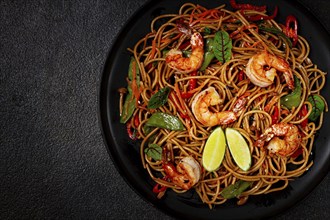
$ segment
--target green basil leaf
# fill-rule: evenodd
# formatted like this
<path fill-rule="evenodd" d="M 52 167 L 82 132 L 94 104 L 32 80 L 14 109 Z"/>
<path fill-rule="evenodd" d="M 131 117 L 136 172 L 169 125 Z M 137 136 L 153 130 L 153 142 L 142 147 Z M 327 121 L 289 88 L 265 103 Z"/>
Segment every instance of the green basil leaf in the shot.
<path fill-rule="evenodd" d="M 144 151 L 148 156 L 152 158 L 156 161 L 160 161 L 162 158 L 162 149 L 159 145 L 155 144 L 151 143 L 153 144 L 149 144 L 147 148 L 144 149 Z"/>
<path fill-rule="evenodd" d="M 214 53 L 216 58 L 222 63 L 224 63 L 230 60 L 232 55 L 232 40 L 229 35 L 226 31 L 217 31 L 214 38 Z"/>
<path fill-rule="evenodd" d="M 312 111 L 308 118 L 308 119 L 312 121 L 316 121 L 321 114 L 324 110 L 325 106 L 325 104 L 323 100 L 320 96 L 315 94 L 316 95 L 310 95 L 308 98 L 308 102 L 310 102 L 311 103 L 313 107 L 312 106 Z"/>
<path fill-rule="evenodd" d="M 228 186 L 222 190 L 220 194 L 226 199 L 229 199 L 237 197 L 242 193 L 248 188 L 252 185 L 252 182 L 242 181 L 244 180 L 240 180 L 233 184 Z"/>
<path fill-rule="evenodd" d="M 147 107 L 150 109 L 154 109 L 158 108 L 162 106 L 167 102 L 169 93 L 170 93 L 171 89 L 169 87 L 165 87 L 161 89 L 157 92 L 157 93 L 153 95 L 150 99 Z"/>
<path fill-rule="evenodd" d="M 172 130 L 179 131 L 185 130 L 185 129 L 181 121 L 177 117 L 166 113 L 161 112 L 157 112 L 151 115 L 151 116 L 146 123 L 147 126 L 156 127 Z"/>

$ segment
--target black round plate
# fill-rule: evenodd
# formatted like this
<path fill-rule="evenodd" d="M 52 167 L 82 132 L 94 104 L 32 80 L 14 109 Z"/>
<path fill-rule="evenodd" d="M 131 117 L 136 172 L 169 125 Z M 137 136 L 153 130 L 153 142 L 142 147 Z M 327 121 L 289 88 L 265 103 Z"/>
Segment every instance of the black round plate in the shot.
<path fill-rule="evenodd" d="M 164 0 L 157 0 L 149 2 L 133 15 L 117 37 L 108 57 L 101 81 L 99 98 L 100 104 L 100 119 L 106 144 L 113 161 L 120 173 L 130 186 L 142 197 L 167 214 L 180 218 L 195 219 L 247 219 L 268 217 L 279 213 L 290 207 L 301 200 L 311 192 L 329 171 L 330 157 L 330 147 L 329 138 L 326 131 L 330 129 L 330 117 L 326 113 L 323 127 L 317 135 L 312 157 L 315 164 L 302 176 L 291 182 L 284 191 L 249 198 L 248 203 L 242 206 L 238 206 L 232 201 L 226 204 L 218 206 L 211 210 L 200 202 L 197 195 L 192 190 L 182 195 L 178 195 L 169 189 L 164 198 L 158 200 L 152 190 L 154 183 L 142 167 L 140 159 L 139 146 L 128 138 L 124 125 L 119 123 L 119 99 L 118 88 L 127 86 L 126 80 L 130 58 L 126 48 L 132 48 L 136 42 L 149 32 L 150 23 L 152 19 L 161 14 L 176 13 L 185 0 L 168 1 Z M 279 8 L 278 21 L 284 23 L 286 16 L 292 14 L 297 17 L 299 24 L 299 34 L 304 35 L 311 45 L 311 58 L 323 71 L 330 72 L 330 39 L 328 34 L 321 24 L 313 17 L 309 11 L 297 2 L 293 1 L 280 1 L 264 0 L 251 2 L 252 4 L 267 5 L 270 12 L 277 4 Z M 218 0 L 204 1 L 190 0 L 190 2 L 196 3 L 208 8 L 212 8 L 225 3 L 230 10 L 229 0 L 225 1 Z M 329 102 L 330 88 L 328 82 L 322 94 Z"/>

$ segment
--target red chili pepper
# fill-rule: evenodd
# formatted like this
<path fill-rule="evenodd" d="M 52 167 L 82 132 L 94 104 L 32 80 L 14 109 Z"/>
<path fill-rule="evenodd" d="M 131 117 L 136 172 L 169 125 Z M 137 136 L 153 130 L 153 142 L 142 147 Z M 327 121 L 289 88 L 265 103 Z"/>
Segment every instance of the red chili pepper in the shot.
<path fill-rule="evenodd" d="M 190 118 L 188 114 L 185 114 L 181 112 L 179 112 L 181 118 L 186 119 L 188 119 L 189 121 Z"/>
<path fill-rule="evenodd" d="M 127 123 L 126 124 L 126 128 L 128 135 L 132 140 L 136 140 L 137 138 L 136 133 L 134 132 L 136 132 L 134 128 L 133 129 L 130 121 Z"/>
<path fill-rule="evenodd" d="M 161 186 L 158 182 L 153 188 L 153 192 L 157 194 L 166 190 L 168 188 L 165 186 Z"/>
<path fill-rule="evenodd" d="M 297 19 L 292 15 L 288 15 L 286 19 L 286 26 L 285 33 L 288 37 L 293 39 L 293 43 L 292 46 L 295 46 L 298 40 L 298 24 Z"/>
<path fill-rule="evenodd" d="M 273 114 L 271 118 L 272 118 L 272 124 L 277 124 L 279 119 L 279 110 L 277 106 L 276 107 L 275 105 Z"/>
<path fill-rule="evenodd" d="M 241 69 L 238 75 L 238 80 L 241 81 L 244 79 L 244 71 L 242 70 Z"/>
<path fill-rule="evenodd" d="M 266 6 L 257 6 L 249 4 L 237 4 L 235 0 L 230 0 L 230 4 L 234 9 L 241 10 L 249 10 L 262 11 L 266 10 Z"/>
<path fill-rule="evenodd" d="M 137 113 L 134 117 L 134 124 L 135 128 L 139 128 L 138 127 L 140 123 L 138 114 Z"/>
<path fill-rule="evenodd" d="M 193 93 L 187 92 L 183 93 L 181 93 L 181 97 L 184 99 L 187 99 L 193 96 Z"/>
<path fill-rule="evenodd" d="M 274 19 L 277 15 L 278 11 L 278 6 L 276 6 L 272 15 L 269 16 L 261 15 L 248 16 L 247 19 L 249 21 L 253 21 L 268 20 Z"/>
<path fill-rule="evenodd" d="M 179 110 L 179 114 L 181 118 L 190 120 L 190 119 L 189 115 L 186 114 L 180 111 Z M 179 107 L 176 103 L 175 105 L 176 101 L 175 103 L 173 99 L 170 95 L 169 98 L 173 103 L 176 107 L 177 108 L 179 109 Z M 188 93 L 183 93 L 183 94 L 187 94 L 188 96 Z M 182 95 L 182 94 L 180 94 L 182 98 L 183 98 Z M 174 96 L 175 96 L 174 92 L 173 95 Z M 191 97 L 193 95 L 192 93 Z"/>
<path fill-rule="evenodd" d="M 157 183 L 153 188 L 153 192 L 157 194 L 166 190 L 168 188 L 165 186 L 160 185 L 162 184 Z M 162 178 L 162 179 L 168 181 L 168 177 L 169 178 L 167 175 Z M 164 154 L 163 156 L 165 156 Z"/>
<path fill-rule="evenodd" d="M 197 79 L 193 79 L 195 78 L 189 80 L 189 89 L 190 91 L 196 88 L 197 83 Z M 195 71 L 190 74 L 192 76 L 196 76 L 197 74 L 197 72 Z"/>
<path fill-rule="evenodd" d="M 300 117 L 304 117 L 306 116 L 308 112 L 307 105 L 303 105 L 300 111 L 299 112 Z M 301 126 L 304 127 L 306 127 L 308 123 L 308 118 L 307 118 L 301 122 Z"/>
<path fill-rule="evenodd" d="M 302 154 L 303 152 L 303 150 L 300 146 L 291 156 L 292 158 L 296 158 Z"/>
<path fill-rule="evenodd" d="M 186 99 L 187 99 L 193 96 L 195 94 L 191 92 L 189 92 L 195 89 L 197 85 L 197 79 L 190 79 L 189 82 L 188 89 L 190 90 L 187 92 L 180 93 L 181 97 L 181 98 Z M 197 72 L 195 71 L 190 74 L 192 76 L 196 76 L 197 74 Z"/>

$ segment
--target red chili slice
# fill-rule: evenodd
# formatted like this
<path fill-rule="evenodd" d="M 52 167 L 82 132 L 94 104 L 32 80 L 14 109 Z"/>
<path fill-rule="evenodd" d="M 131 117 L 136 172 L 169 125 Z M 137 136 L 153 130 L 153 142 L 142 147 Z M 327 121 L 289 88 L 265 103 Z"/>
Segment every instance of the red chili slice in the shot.
<path fill-rule="evenodd" d="M 247 20 L 250 21 L 254 21 L 269 20 L 273 19 L 277 16 L 278 10 L 278 6 L 276 6 L 272 15 L 268 16 L 262 15 L 256 15 L 247 17 Z"/>
<path fill-rule="evenodd" d="M 185 93 L 181 93 L 181 97 L 184 99 L 187 99 L 193 96 L 195 94 L 187 92 Z"/>
<path fill-rule="evenodd" d="M 298 40 L 298 24 L 297 19 L 292 15 L 288 15 L 286 19 L 286 26 L 285 33 L 288 37 L 293 39 L 293 44 L 291 45 L 295 46 Z"/>
<path fill-rule="evenodd" d="M 190 79 L 189 82 L 189 89 L 190 91 L 196 88 L 197 83 L 197 79 Z M 197 72 L 195 71 L 190 74 L 192 76 L 196 76 L 197 74 Z"/>
<path fill-rule="evenodd" d="M 238 80 L 241 81 L 244 79 L 244 71 L 242 70 L 241 69 L 238 75 Z"/>
<path fill-rule="evenodd" d="M 272 124 L 277 124 L 279 120 L 279 110 L 277 106 L 274 107 L 274 112 L 272 116 Z"/>
<path fill-rule="evenodd" d="M 299 113 L 300 117 L 304 117 L 306 116 L 308 112 L 307 105 L 303 105 Z M 301 125 L 303 128 L 307 126 L 308 122 L 308 118 L 307 118 L 301 122 Z"/>
<path fill-rule="evenodd" d="M 234 9 L 239 10 L 249 10 L 262 11 L 266 10 L 266 6 L 265 5 L 261 6 L 257 6 L 250 4 L 237 4 L 235 0 L 230 0 L 230 4 Z"/>
<path fill-rule="evenodd" d="M 157 183 L 153 188 L 153 192 L 157 194 L 166 190 L 168 188 L 165 186 L 161 186 L 161 185 Z"/>
<path fill-rule="evenodd" d="M 129 138 L 133 140 L 136 140 L 137 138 L 135 129 L 132 127 L 131 122 L 129 122 L 126 124 L 126 128 Z"/>

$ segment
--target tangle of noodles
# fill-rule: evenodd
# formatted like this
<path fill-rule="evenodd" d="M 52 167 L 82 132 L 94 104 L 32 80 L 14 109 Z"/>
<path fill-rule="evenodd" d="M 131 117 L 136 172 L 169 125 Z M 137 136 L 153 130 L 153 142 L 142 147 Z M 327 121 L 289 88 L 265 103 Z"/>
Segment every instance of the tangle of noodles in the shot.
<path fill-rule="evenodd" d="M 133 95 L 138 99 L 132 118 L 127 123 L 131 129 L 135 129 L 136 135 L 140 142 L 141 159 L 144 167 L 158 186 L 173 190 L 178 193 L 182 193 L 186 191 L 172 183 L 171 179 L 167 178 L 162 166 L 163 160 L 155 160 L 145 154 L 144 150 L 150 141 L 168 150 L 170 157 L 170 162 L 175 165 L 184 157 L 191 156 L 202 165 L 201 158 L 206 141 L 212 131 L 218 126 L 206 126 L 197 121 L 192 111 L 192 100 L 198 93 L 207 88 L 214 87 L 220 95 L 222 102 L 212 108 L 212 112 L 219 112 L 231 109 L 233 104 L 238 97 L 244 94 L 249 94 L 246 106 L 235 122 L 225 125 L 218 125 L 223 128 L 230 127 L 237 129 L 244 137 L 249 145 L 252 158 L 252 165 L 248 171 L 243 171 L 238 167 L 227 148 L 222 164 L 218 170 L 209 172 L 202 168 L 201 177 L 192 189 L 197 192 L 201 200 L 211 208 L 215 205 L 222 204 L 228 201 L 219 193 L 226 187 L 240 180 L 252 182 L 252 186 L 246 190 L 239 196 L 241 200 L 237 203 L 242 205 L 249 196 L 268 193 L 285 189 L 290 181 L 300 176 L 312 166 L 313 162 L 310 157 L 316 132 L 322 127 L 323 112 L 315 123 L 309 120 L 306 126 L 301 125 L 311 112 L 312 104 L 306 100 L 311 94 L 318 94 L 324 100 L 326 112 L 327 105 L 320 92 L 326 81 L 326 74 L 317 68 L 309 58 L 310 47 L 307 41 L 300 35 L 294 48 L 289 46 L 288 39 L 282 35 L 259 30 L 260 25 L 269 28 L 273 27 L 284 31 L 284 25 L 278 23 L 272 19 L 254 22 L 249 21 L 248 16 L 259 15 L 266 16 L 266 11 L 245 10 L 236 12 L 225 9 L 225 5 L 212 9 L 207 9 L 199 5 L 188 3 L 182 6 L 177 14 L 167 14 L 157 17 L 152 21 L 149 33 L 137 42 L 135 46 L 129 50 L 137 62 L 140 73 L 140 80 L 131 84 L 138 83 L 133 90 Z M 229 61 L 222 63 L 215 58 L 205 70 L 199 71 L 194 75 L 190 73 L 181 73 L 169 67 L 165 60 L 164 52 L 174 48 L 190 51 L 191 47 L 189 42 L 190 37 L 178 29 L 178 24 L 185 24 L 191 31 L 201 33 L 203 40 L 214 37 L 215 32 L 222 30 L 226 31 L 232 39 L 232 55 Z M 289 109 L 280 104 L 280 98 L 291 92 L 282 74 L 276 75 L 273 83 L 266 87 L 260 87 L 253 84 L 246 75 L 240 76 L 242 70 L 245 74 L 246 67 L 250 58 L 262 51 L 266 51 L 284 59 L 288 62 L 293 73 L 300 81 L 302 89 L 300 105 Z M 289 123 L 297 126 L 302 138 L 300 149 L 301 153 L 298 157 L 273 155 L 264 147 L 260 148 L 255 146 L 255 142 L 266 129 L 272 125 L 272 116 L 278 108 L 279 112 L 278 123 Z M 145 133 L 144 126 L 154 112 L 164 112 L 175 116 L 180 119 L 186 130 L 181 131 L 174 131 L 162 128 L 156 128 L 150 133 Z M 147 105 L 153 94 L 165 87 L 169 87 L 171 91 L 166 104 L 156 109 L 148 109 Z M 192 97 L 184 98 L 179 95 L 189 90 L 189 81 L 194 78 L 196 82 Z M 305 104 L 308 109 L 308 113 L 302 117 L 299 113 Z M 166 192 L 164 191 L 157 196 L 161 197 Z"/>

